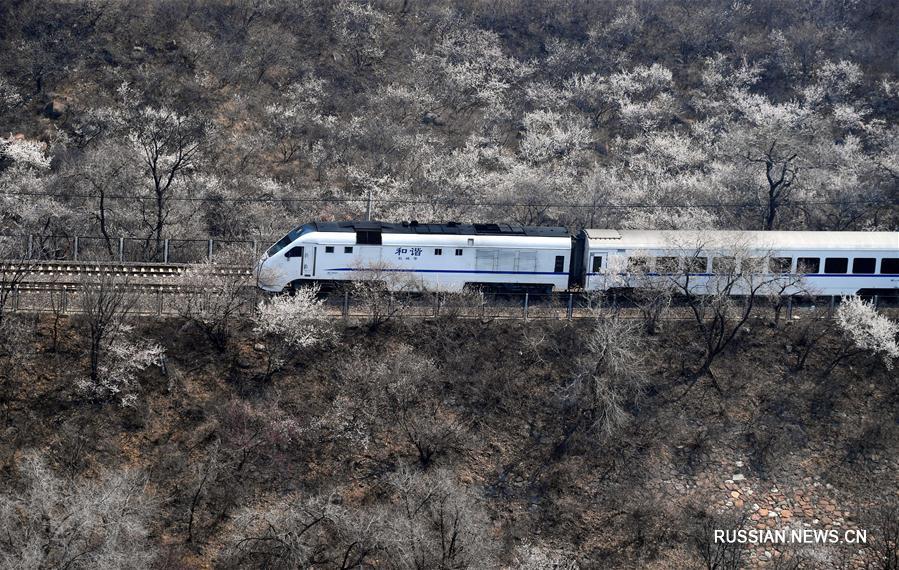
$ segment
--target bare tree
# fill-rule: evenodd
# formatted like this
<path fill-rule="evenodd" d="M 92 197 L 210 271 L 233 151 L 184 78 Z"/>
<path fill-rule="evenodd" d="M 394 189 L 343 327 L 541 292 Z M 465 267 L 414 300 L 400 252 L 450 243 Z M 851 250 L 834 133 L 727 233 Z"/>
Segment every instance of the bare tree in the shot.
<path fill-rule="evenodd" d="M 10 489 L 0 496 L 0 525 L 4 530 L 0 535 L 0 569 L 39 568 L 95 568 L 102 569 L 125 568 L 139 569 L 149 567 L 157 556 L 148 539 L 151 521 L 156 511 L 155 503 L 145 487 L 146 479 L 137 472 L 127 471 L 115 473 L 104 471 L 92 479 L 63 479 L 56 476 L 39 455 L 29 451 L 21 460 L 19 467 L 20 482 L 17 490 Z"/>
<path fill-rule="evenodd" d="M 401 470 L 390 479 L 394 499 L 387 518 L 388 532 L 387 548 L 396 567 L 416 570 L 437 569 L 442 570 L 493 567 L 497 562 L 497 546 L 492 539 L 489 520 L 479 498 L 473 491 L 456 483 L 450 474 L 444 471 L 422 473 L 410 470 Z"/>
<path fill-rule="evenodd" d="M 529 543 L 524 543 L 516 548 L 514 568 L 518 570 L 581 570 L 574 553 L 568 551 L 555 549 Z"/>
<path fill-rule="evenodd" d="M 467 419 L 441 401 L 439 391 L 441 373 L 434 362 L 409 345 L 403 344 L 375 354 L 354 352 L 340 368 L 339 375 L 341 382 L 340 408 L 336 408 L 320 421 L 334 431 L 345 434 L 354 440 L 368 439 L 387 432 L 398 431 L 400 436 L 412 449 L 418 464 L 423 469 L 431 468 L 437 460 L 449 454 L 462 452 L 468 448 L 471 438 Z"/>
<path fill-rule="evenodd" d="M 638 308 L 643 318 L 646 334 L 651 335 L 656 334 L 660 328 L 661 321 L 670 308 L 676 289 L 669 279 L 659 278 L 659 273 L 665 274 L 670 268 L 660 267 L 651 272 L 647 258 L 640 259 L 639 255 L 629 271 L 632 288 L 631 298 Z"/>
<path fill-rule="evenodd" d="M 388 382 L 385 387 L 386 406 L 395 416 L 407 440 L 416 450 L 419 465 L 425 470 L 436 460 L 447 453 L 465 450 L 468 438 L 466 422 L 439 403 L 422 390 L 422 382 L 426 377 L 405 375 Z"/>
<path fill-rule="evenodd" d="M 714 536 L 715 530 L 737 531 L 746 527 L 747 523 L 745 515 L 741 516 L 711 514 L 704 512 L 696 512 L 694 516 L 690 533 L 692 543 L 704 566 L 708 570 L 737 570 L 743 566 L 741 561 L 743 545 L 738 542 L 717 541 Z"/>
<path fill-rule="evenodd" d="M 873 531 L 869 534 L 871 542 L 866 549 L 870 557 L 869 568 L 880 570 L 899 570 L 899 505 L 895 498 L 875 510 L 867 516 L 869 527 Z"/>
<path fill-rule="evenodd" d="M 229 266 L 222 266 L 209 262 L 192 265 L 181 272 L 171 283 L 178 288 L 176 299 L 176 310 L 180 316 L 198 327 L 216 347 L 225 347 L 239 318 L 251 307 L 251 284 L 249 276 L 240 271 L 233 271 Z"/>
<path fill-rule="evenodd" d="M 639 399 L 646 383 L 643 369 L 646 352 L 645 343 L 635 323 L 613 316 L 605 316 L 600 314 L 582 337 L 582 342 L 570 381 L 563 389 L 562 394 L 565 402 L 573 407 L 577 417 L 566 437 L 570 437 L 580 425 L 602 440 L 612 437 L 625 425 L 629 418 L 628 405 Z"/>
<path fill-rule="evenodd" d="M 83 321 L 87 329 L 90 380 L 96 384 L 100 384 L 100 366 L 109 338 L 117 336 L 121 331 L 136 299 L 134 293 L 125 288 L 113 275 L 103 274 L 94 282 L 85 284 L 81 298 Z"/>
<path fill-rule="evenodd" d="M 791 350 L 794 356 L 794 360 L 791 369 L 796 372 L 804 369 L 809 358 L 819 346 L 822 341 L 831 333 L 831 323 L 827 318 L 824 310 L 817 306 L 803 313 L 799 319 L 792 321 L 786 329 L 786 333 L 791 343 Z"/>
<path fill-rule="evenodd" d="M 2 326 L 4 318 L 14 302 L 19 292 L 20 285 L 25 281 L 33 266 L 33 262 L 29 259 L 23 243 L 16 243 L 16 238 L 12 236 L 0 236 L 0 326 Z"/>
<path fill-rule="evenodd" d="M 159 257 L 162 252 L 163 235 L 171 214 L 170 201 L 181 179 L 196 167 L 211 129 L 210 123 L 196 112 L 186 115 L 170 109 L 149 106 L 142 103 L 133 89 L 125 83 L 119 90 L 125 112 L 120 118 L 120 127 L 135 146 L 140 155 L 140 160 L 150 182 L 150 187 L 153 204 L 152 224 L 146 241 L 155 243 L 154 256 Z"/>
<path fill-rule="evenodd" d="M 95 280 L 84 282 L 81 287 L 81 321 L 85 330 L 89 363 L 87 378 L 79 382 L 79 387 L 91 396 L 100 399 L 116 399 L 123 405 L 133 404 L 136 398 L 134 392 L 137 373 L 158 362 L 164 350 L 158 344 L 150 343 L 136 336 L 130 321 L 131 312 L 137 299 L 137 292 L 129 287 L 128 283 L 109 274 L 104 274 Z"/>
<path fill-rule="evenodd" d="M 18 399 L 23 386 L 29 386 L 28 380 L 32 370 L 30 365 L 36 355 L 33 346 L 37 321 L 24 316 L 14 315 L 8 315 L 0 324 L 0 410 L 8 416 L 12 403 Z"/>
<path fill-rule="evenodd" d="M 347 570 L 366 566 L 384 548 L 379 535 L 383 524 L 377 509 L 347 508 L 337 503 L 335 496 L 304 496 L 295 495 L 246 508 L 234 517 L 233 528 L 228 539 L 229 544 L 218 561 L 227 568 L 262 567 L 279 569 L 325 567 Z"/>
<path fill-rule="evenodd" d="M 748 162 L 764 164 L 767 185 L 766 194 L 766 206 L 764 220 L 764 230 L 773 230 L 779 208 L 787 201 L 800 168 L 797 163 L 798 153 L 778 147 L 778 141 L 774 140 L 770 145 L 759 150 L 757 155 L 747 151 L 746 158 Z"/>
<path fill-rule="evenodd" d="M 402 312 L 410 300 L 409 293 L 421 292 L 424 288 L 418 283 L 406 272 L 398 270 L 389 263 L 381 261 L 358 266 L 356 272 L 358 277 L 348 285 L 348 290 L 355 303 L 361 303 L 367 310 L 369 327 L 375 328 L 385 323 Z"/>
<path fill-rule="evenodd" d="M 711 371 L 711 367 L 716 358 L 728 348 L 750 318 L 759 298 L 774 291 L 783 292 L 795 289 L 801 284 L 801 276 L 753 266 L 767 258 L 768 254 L 761 256 L 746 245 L 740 237 L 735 237 L 730 244 L 705 243 L 701 238 L 694 243 L 681 245 L 675 252 L 684 264 L 683 269 L 670 277 L 680 295 L 685 299 L 699 331 L 703 345 L 703 354 L 694 378 L 710 375 L 716 388 L 720 389 Z M 714 256 L 711 275 L 706 273 L 709 256 Z"/>
<path fill-rule="evenodd" d="M 123 222 L 128 222 L 128 214 L 112 206 L 116 203 L 107 196 L 127 194 L 132 184 L 138 183 L 136 169 L 128 169 L 128 157 L 123 155 L 120 141 L 104 141 L 89 150 L 71 165 L 72 177 L 76 183 L 81 183 L 86 191 L 96 197 L 96 205 L 91 208 L 91 216 L 96 223 L 104 242 L 105 249 L 110 259 L 115 259 L 118 244 L 114 245 L 112 232 L 124 226 Z"/>

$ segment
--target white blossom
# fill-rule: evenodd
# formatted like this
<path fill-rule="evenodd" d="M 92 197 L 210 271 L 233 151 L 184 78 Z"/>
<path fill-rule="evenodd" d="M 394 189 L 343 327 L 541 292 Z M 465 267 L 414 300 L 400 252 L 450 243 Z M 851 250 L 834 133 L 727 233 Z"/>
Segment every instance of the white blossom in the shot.
<path fill-rule="evenodd" d="M 836 320 L 839 327 L 842 331 L 852 342 L 858 348 L 881 356 L 887 368 L 892 369 L 894 359 L 899 358 L 899 343 L 896 338 L 899 333 L 899 323 L 893 321 L 877 312 L 873 304 L 857 296 L 843 298 L 836 313 Z"/>
<path fill-rule="evenodd" d="M 318 297 L 319 290 L 317 286 L 299 287 L 290 295 L 284 295 L 259 303 L 254 321 L 257 334 L 277 336 L 290 347 L 298 349 L 311 347 L 330 341 L 333 337 L 333 330 L 324 306 L 324 299 Z"/>
<path fill-rule="evenodd" d="M 133 338 L 133 328 L 129 325 L 123 325 L 106 343 L 99 366 L 97 383 L 87 378 L 78 381 L 78 387 L 92 397 L 100 399 L 114 399 L 124 407 L 134 405 L 137 399 L 137 374 L 154 364 L 158 364 L 164 352 L 164 348 L 158 344 L 149 342 L 140 338 Z"/>
<path fill-rule="evenodd" d="M 4 156 L 16 163 L 25 166 L 43 170 L 49 168 L 51 160 L 46 153 L 46 145 L 39 142 L 30 140 L 13 138 L 14 139 L 0 140 L 0 156 Z"/>
<path fill-rule="evenodd" d="M 542 162 L 554 158 L 565 157 L 587 146 L 590 141 L 590 131 L 578 116 L 572 115 L 565 116 L 553 111 L 539 110 L 526 114 L 523 121 L 525 131 L 520 144 L 520 150 L 523 157 L 532 162 Z"/>

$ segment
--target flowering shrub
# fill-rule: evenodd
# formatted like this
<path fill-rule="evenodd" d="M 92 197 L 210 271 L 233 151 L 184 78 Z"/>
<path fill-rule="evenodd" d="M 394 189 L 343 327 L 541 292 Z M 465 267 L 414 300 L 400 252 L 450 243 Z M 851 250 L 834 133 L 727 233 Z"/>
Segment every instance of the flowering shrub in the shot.
<path fill-rule="evenodd" d="M 881 356 L 887 368 L 892 369 L 894 359 L 899 357 L 899 344 L 896 339 L 899 334 L 899 324 L 878 313 L 872 304 L 856 296 L 852 296 L 842 300 L 836 314 L 836 321 L 845 336 L 859 349 Z"/>

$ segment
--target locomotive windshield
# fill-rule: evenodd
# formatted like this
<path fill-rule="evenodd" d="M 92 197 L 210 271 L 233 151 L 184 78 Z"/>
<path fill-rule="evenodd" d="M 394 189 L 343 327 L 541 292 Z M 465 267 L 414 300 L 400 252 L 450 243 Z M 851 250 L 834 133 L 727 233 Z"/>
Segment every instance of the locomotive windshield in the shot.
<path fill-rule="evenodd" d="M 300 226 L 291 231 L 267 250 L 267 255 L 271 256 L 280 251 L 299 237 L 305 233 L 307 233 L 312 230 L 306 225 Z"/>

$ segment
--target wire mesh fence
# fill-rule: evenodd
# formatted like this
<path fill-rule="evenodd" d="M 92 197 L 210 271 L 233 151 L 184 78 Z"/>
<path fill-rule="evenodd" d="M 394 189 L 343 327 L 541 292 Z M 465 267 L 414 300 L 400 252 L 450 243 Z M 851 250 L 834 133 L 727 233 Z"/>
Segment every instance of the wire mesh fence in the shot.
<path fill-rule="evenodd" d="M 461 318 L 487 321 L 504 319 L 531 320 L 570 320 L 611 316 L 628 319 L 647 319 L 652 317 L 652 308 L 644 304 L 642 299 L 620 294 L 612 295 L 590 294 L 580 292 L 544 294 L 540 293 L 502 294 L 474 292 L 456 293 L 394 293 L 387 291 L 353 291 L 346 289 L 321 294 L 327 314 L 336 319 L 379 321 L 408 318 Z M 45 283 L 14 286 L 8 296 L 7 309 L 14 311 L 41 313 L 77 314 L 81 312 L 81 291 L 78 285 Z M 810 318 L 832 318 L 840 302 L 838 297 L 753 298 L 752 318 L 770 321 Z M 160 285 L 125 285 L 134 289 L 135 299 L 131 313 L 150 316 L 177 316 L 188 295 L 214 295 L 215 291 Z M 660 320 L 692 320 L 696 318 L 695 310 L 683 299 L 674 299 L 655 315 Z M 241 314 L 250 315 L 257 304 L 273 296 L 249 286 L 241 290 Z M 883 296 L 870 299 L 880 311 L 892 316 L 899 316 L 899 296 Z M 740 311 L 746 299 L 734 298 L 735 310 Z"/>
<path fill-rule="evenodd" d="M 2 257 L 9 260 L 108 262 L 157 263 L 198 263 L 208 261 L 236 260 L 246 263 L 256 259 L 261 250 L 259 240 L 233 240 L 213 238 L 200 239 L 152 238 L 81 236 L 12 235 L 0 237 L 4 245 Z"/>

